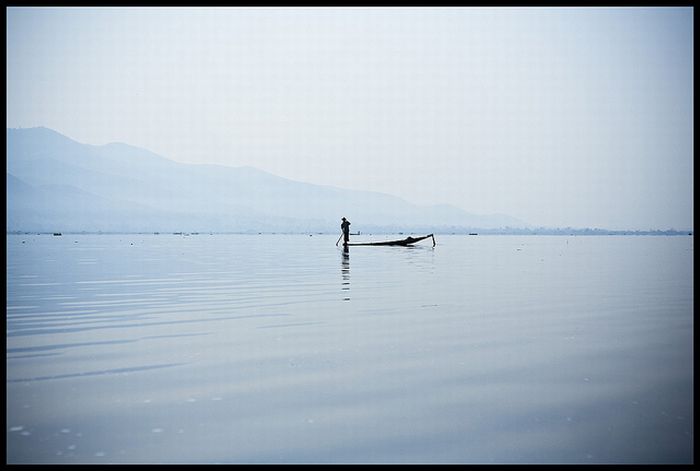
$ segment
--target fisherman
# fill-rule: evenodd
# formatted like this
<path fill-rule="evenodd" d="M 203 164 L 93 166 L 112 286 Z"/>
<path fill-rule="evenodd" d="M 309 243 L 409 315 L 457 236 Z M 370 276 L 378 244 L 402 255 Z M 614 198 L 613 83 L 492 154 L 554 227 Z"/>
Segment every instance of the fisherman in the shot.
<path fill-rule="evenodd" d="M 346 245 L 349 241 L 350 230 L 349 228 L 351 223 L 344 217 L 342 217 L 341 229 L 343 234 L 344 240 L 344 245 Z"/>

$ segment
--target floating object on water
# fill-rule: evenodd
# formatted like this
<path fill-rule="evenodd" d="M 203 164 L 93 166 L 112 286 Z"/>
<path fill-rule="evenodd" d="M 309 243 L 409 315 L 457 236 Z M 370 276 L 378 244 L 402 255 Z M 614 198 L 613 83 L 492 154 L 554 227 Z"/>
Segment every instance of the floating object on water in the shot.
<path fill-rule="evenodd" d="M 433 233 L 428 235 L 420 237 L 415 238 L 410 236 L 404 239 L 398 240 L 386 241 L 374 242 L 352 243 L 347 243 L 343 246 L 409 246 L 413 244 L 421 241 L 428 238 L 432 238 L 433 244 L 433 248 L 436 244 Z"/>

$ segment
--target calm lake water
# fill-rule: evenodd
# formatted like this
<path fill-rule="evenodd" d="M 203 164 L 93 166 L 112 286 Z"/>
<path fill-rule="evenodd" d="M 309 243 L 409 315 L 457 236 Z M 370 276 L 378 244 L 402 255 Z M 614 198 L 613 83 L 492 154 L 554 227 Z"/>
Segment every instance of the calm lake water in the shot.
<path fill-rule="evenodd" d="M 621 236 L 436 236 L 437 247 L 425 240 L 415 247 L 351 247 L 347 253 L 334 245 L 338 235 L 67 235 L 7 235 L 7 462 L 12 463 L 400 463 L 692 463 L 693 457 L 693 237 Z"/>

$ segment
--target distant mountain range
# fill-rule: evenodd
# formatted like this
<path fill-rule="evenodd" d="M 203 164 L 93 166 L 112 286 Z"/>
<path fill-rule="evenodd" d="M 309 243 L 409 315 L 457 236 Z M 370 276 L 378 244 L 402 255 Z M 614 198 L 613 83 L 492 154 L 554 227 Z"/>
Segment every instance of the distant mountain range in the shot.
<path fill-rule="evenodd" d="M 528 228 L 526 223 L 505 215 L 475 215 L 449 205 L 421 206 L 412 204 L 400 198 L 382 193 L 350 190 L 293 181 L 250 167 L 233 167 L 177 163 L 143 149 L 118 143 L 96 146 L 79 143 L 50 129 L 41 127 L 25 129 L 7 129 L 7 231 L 124 232 L 178 231 L 245 232 L 338 232 L 341 215 L 353 221 L 352 231 L 373 232 L 421 231 L 428 232 L 487 230 L 508 227 Z"/>

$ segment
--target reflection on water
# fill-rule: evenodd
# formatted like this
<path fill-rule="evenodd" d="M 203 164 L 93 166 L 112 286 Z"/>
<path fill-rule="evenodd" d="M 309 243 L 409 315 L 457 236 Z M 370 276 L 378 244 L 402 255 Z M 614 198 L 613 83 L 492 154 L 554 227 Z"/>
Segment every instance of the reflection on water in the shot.
<path fill-rule="evenodd" d="M 340 297 L 335 236 L 159 235 L 79 235 L 70 238 L 7 235 L 7 310 L 6 314 L 7 458 L 8 463 L 267 463 L 271 462 L 638 463 L 692 463 L 693 427 L 693 239 L 684 237 L 485 237 L 441 236 L 438 247 L 358 247 L 352 254 L 352 297 L 349 247 L 340 250 Z"/>
<path fill-rule="evenodd" d="M 349 246 L 343 246 L 342 253 L 342 266 L 341 271 L 342 277 L 342 281 L 343 301 L 350 301 L 350 263 Z"/>

